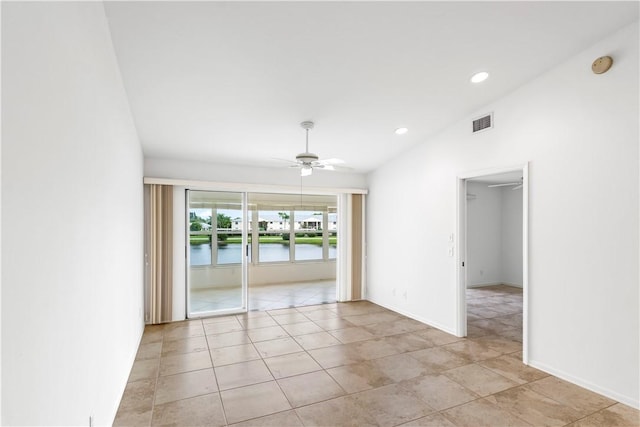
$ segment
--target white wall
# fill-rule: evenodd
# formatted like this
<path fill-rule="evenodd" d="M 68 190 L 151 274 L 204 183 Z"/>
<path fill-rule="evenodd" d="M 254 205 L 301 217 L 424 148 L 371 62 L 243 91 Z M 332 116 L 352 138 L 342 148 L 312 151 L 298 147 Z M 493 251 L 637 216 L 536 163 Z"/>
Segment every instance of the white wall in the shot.
<path fill-rule="evenodd" d="M 329 260 L 327 261 L 314 261 L 289 263 L 257 264 L 250 264 L 248 271 L 248 283 L 250 287 L 266 285 L 276 283 L 290 283 L 310 281 L 329 280 L 336 280 L 336 260 Z"/>
<path fill-rule="evenodd" d="M 523 194 L 522 190 L 514 190 L 508 187 L 501 188 L 501 209 L 502 213 L 501 236 L 501 283 L 521 287 L 523 286 L 523 251 L 522 253 L 523 243 L 522 239 L 523 235 Z"/>
<path fill-rule="evenodd" d="M 2 374 L 2 342 L 1 338 L 2 322 L 2 246 L 0 243 L 0 424 L 2 424 L 2 380 L 1 382 Z M 1 187 L 2 179 L 2 147 L 1 143 L 2 139 L 0 136 L 0 236 L 2 236 L 2 211 L 1 207 L 2 193 L 2 185 Z M 1 110 L 1 106 L 2 90 L 0 87 L 0 112 Z M 2 7 L 0 4 L 0 23 L 2 19 Z M 0 46 L 2 46 L 2 35 L 0 30 Z M 2 121 L 0 118 L 0 132 L 1 134 Z M 0 54 L 0 69 L 2 64 L 2 59 Z M 1 30 L 1 23 L 0 28 Z"/>
<path fill-rule="evenodd" d="M 216 182 L 289 186 L 300 187 L 301 183 L 299 170 L 290 168 L 288 166 L 271 168 L 227 165 L 203 162 L 150 158 L 146 158 L 144 162 L 144 173 L 146 177 L 192 180 Z M 302 182 L 303 188 L 321 187 L 344 188 L 364 188 L 366 181 L 365 174 L 323 171 L 314 171 L 312 176 L 304 177 Z"/>
<path fill-rule="evenodd" d="M 639 407 L 639 334 L 639 223 L 639 188 L 638 26 L 636 22 L 571 58 L 511 94 L 478 111 L 372 173 L 368 178 L 368 299 L 453 332 L 456 326 L 456 257 L 448 257 L 449 235 L 456 230 L 456 177 L 460 174 L 497 167 L 508 167 L 530 161 L 529 248 L 529 360 L 532 365 L 632 405 Z M 422 225 L 409 240 L 401 233 L 386 233 L 387 220 L 401 213 L 419 213 Z M 496 128 L 471 136 L 471 118 L 493 110 Z M 594 75 L 589 67 L 595 58 L 608 54 L 614 57 L 614 67 L 604 75 Z M 400 290 L 393 296 L 390 283 L 402 284 L 407 292 L 406 300 Z M 500 78 L 498 69 L 491 78 Z"/>
<path fill-rule="evenodd" d="M 90 415 L 95 425 L 111 425 L 143 331 L 142 302 L 143 159 L 113 50 L 102 4 L 89 2 L 51 3 L 2 3 L 2 218 L 4 222 L 2 241 L 2 342 L 2 425 L 88 425 Z"/>
<path fill-rule="evenodd" d="M 510 187 L 497 187 L 489 188 L 487 183 L 467 182 L 467 193 L 474 194 L 475 198 L 467 198 L 467 252 L 466 263 L 467 283 L 468 287 L 504 284 L 522 287 L 523 282 L 522 277 L 522 190 L 514 190 Z"/>
<path fill-rule="evenodd" d="M 467 256 L 466 261 L 467 285 L 472 286 L 502 283 L 502 208 L 502 193 L 500 188 L 488 188 L 487 184 L 481 183 L 467 182 L 467 192 L 477 196 L 467 200 Z"/>
<path fill-rule="evenodd" d="M 248 266 L 248 286 L 258 286 L 279 283 L 277 284 L 336 279 L 336 260 L 325 262 L 321 261 L 255 264 L 251 263 Z M 197 266 L 190 269 L 191 289 L 197 289 L 236 286 L 242 282 L 242 266 L 227 265 L 214 267 L 208 266 Z"/>

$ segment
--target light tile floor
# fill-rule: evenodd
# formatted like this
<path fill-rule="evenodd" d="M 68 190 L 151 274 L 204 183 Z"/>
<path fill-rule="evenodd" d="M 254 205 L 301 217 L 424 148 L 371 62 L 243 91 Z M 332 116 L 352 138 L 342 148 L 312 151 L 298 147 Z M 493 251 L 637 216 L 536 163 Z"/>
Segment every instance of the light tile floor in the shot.
<path fill-rule="evenodd" d="M 639 411 L 521 364 L 521 291 L 516 288 L 497 286 L 492 288 L 472 289 L 468 292 L 469 338 L 458 338 L 368 302 L 337 303 L 248 313 L 241 315 L 203 319 L 146 327 L 114 425 L 249 426 L 560 426 L 640 426 Z"/>
<path fill-rule="evenodd" d="M 250 286 L 248 292 L 249 310 L 270 310 L 336 302 L 336 285 L 335 280 L 314 281 L 254 286 Z M 216 310 L 238 308 L 241 304 L 241 290 L 238 286 L 234 288 L 210 288 L 191 290 L 191 306 L 193 312 L 206 312 Z"/>

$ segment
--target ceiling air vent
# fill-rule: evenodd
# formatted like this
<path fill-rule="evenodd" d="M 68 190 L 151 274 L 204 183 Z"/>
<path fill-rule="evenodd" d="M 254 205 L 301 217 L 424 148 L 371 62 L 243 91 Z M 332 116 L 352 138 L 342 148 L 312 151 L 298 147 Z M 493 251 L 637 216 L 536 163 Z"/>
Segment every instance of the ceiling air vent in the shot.
<path fill-rule="evenodd" d="M 489 129 L 493 127 L 493 114 L 491 113 L 473 120 L 472 125 L 473 123 L 473 133 L 474 133 Z"/>

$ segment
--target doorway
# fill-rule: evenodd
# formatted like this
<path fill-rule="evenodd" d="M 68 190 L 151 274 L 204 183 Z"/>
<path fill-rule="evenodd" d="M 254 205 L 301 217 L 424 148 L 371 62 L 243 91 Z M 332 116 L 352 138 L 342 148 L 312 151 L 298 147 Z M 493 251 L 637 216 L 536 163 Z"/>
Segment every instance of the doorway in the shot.
<path fill-rule="evenodd" d="M 336 278 L 337 274 L 337 244 L 338 238 L 337 195 L 329 195 L 265 193 L 248 193 L 248 204 L 252 245 L 250 247 L 251 255 L 248 267 L 249 311 L 272 310 L 335 302 L 337 294 Z"/>
<path fill-rule="evenodd" d="M 187 248 L 186 252 L 187 278 L 187 314 L 189 318 L 303 306 L 333 302 L 337 300 L 336 274 L 338 229 L 337 218 L 337 195 L 226 192 L 198 190 L 187 190 Z"/>
<path fill-rule="evenodd" d="M 187 190 L 187 236 L 188 248 L 186 252 L 187 276 L 187 312 L 188 318 L 247 312 L 247 276 L 246 272 L 249 236 L 244 230 L 247 230 L 246 193 Z"/>
<path fill-rule="evenodd" d="M 457 335 L 479 340 L 495 338 L 514 342 L 514 351 L 522 349 L 522 361 L 527 364 L 528 356 L 527 338 L 528 272 L 528 166 L 495 169 L 465 174 L 458 177 L 458 257 L 457 261 L 458 303 Z"/>

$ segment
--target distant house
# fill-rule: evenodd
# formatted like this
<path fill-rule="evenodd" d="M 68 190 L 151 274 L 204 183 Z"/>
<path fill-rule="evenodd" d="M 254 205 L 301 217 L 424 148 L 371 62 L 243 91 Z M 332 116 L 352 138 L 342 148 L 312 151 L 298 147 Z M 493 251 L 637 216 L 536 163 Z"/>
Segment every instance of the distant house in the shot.
<path fill-rule="evenodd" d="M 242 230 L 242 222 L 243 222 L 242 218 L 238 217 L 232 219 L 232 223 L 231 228 L 233 230 Z"/>
<path fill-rule="evenodd" d="M 316 216 L 312 216 L 302 220 L 296 223 L 303 229 L 309 229 L 318 230 L 322 228 L 322 218 L 321 214 Z"/>
<path fill-rule="evenodd" d="M 190 223 L 190 227 L 194 224 L 200 224 L 201 230 L 211 230 L 212 226 L 210 224 L 198 221 L 191 221 Z"/>
<path fill-rule="evenodd" d="M 262 213 L 258 219 L 259 227 L 261 230 L 272 231 L 284 231 L 289 230 L 291 219 L 283 220 L 278 214 Z M 322 214 L 316 214 L 304 218 L 304 219 L 293 221 L 294 230 L 322 230 L 323 219 Z M 328 213 L 328 230 L 333 231 L 337 230 L 337 213 Z M 232 220 L 231 230 L 242 230 L 242 218 L 237 217 Z"/>

